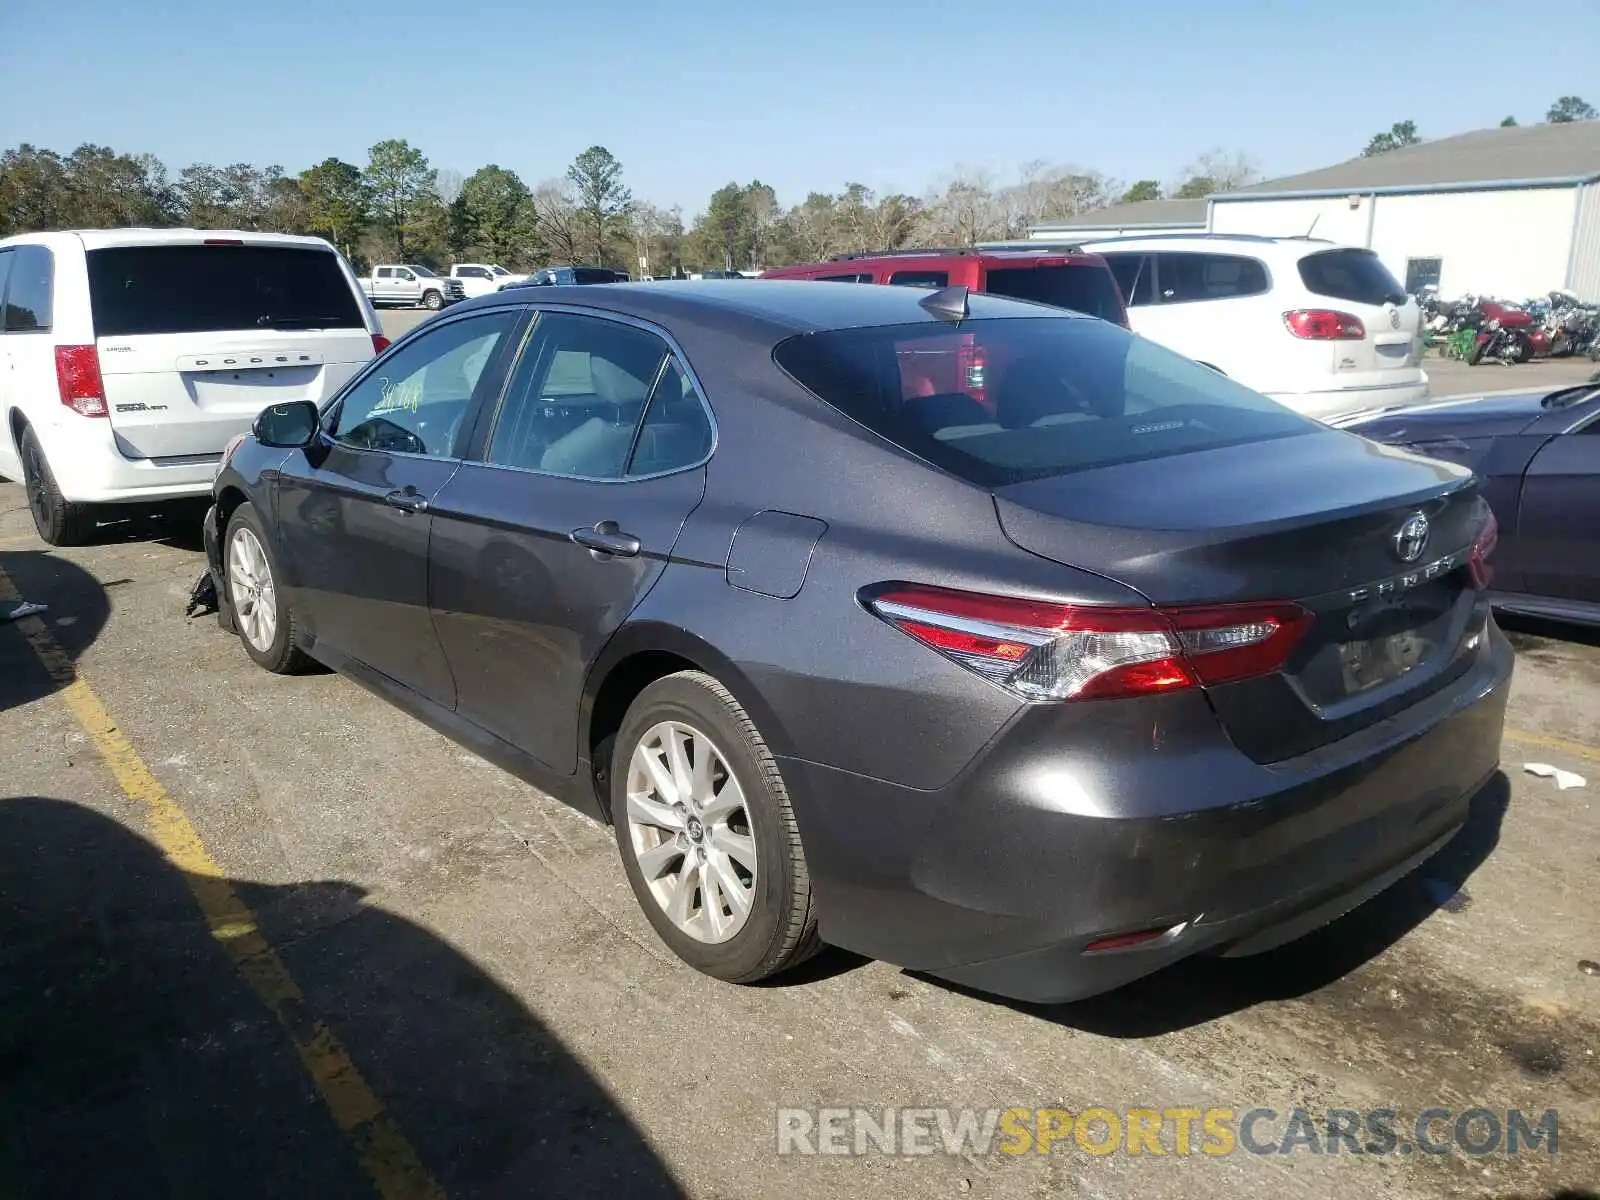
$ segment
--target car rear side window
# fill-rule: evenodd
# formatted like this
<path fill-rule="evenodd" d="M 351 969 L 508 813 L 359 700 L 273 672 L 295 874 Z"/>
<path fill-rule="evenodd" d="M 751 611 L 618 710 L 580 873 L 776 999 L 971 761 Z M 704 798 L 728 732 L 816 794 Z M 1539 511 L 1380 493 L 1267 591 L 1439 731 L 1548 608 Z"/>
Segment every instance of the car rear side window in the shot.
<path fill-rule="evenodd" d="M 933 289 L 942 288 L 949 285 L 949 273 L 940 271 L 904 271 L 891 274 L 888 280 L 889 284 Z"/>
<path fill-rule="evenodd" d="M 1308 255 L 1298 263 L 1301 280 L 1308 290 L 1320 296 L 1362 304 L 1381 305 L 1387 302 L 1403 303 L 1406 297 L 1404 289 L 1375 253 L 1364 249 L 1340 248 Z"/>
<path fill-rule="evenodd" d="M 831 275 L 817 276 L 815 281 L 830 282 L 859 283 L 873 283 L 873 276 L 869 274 L 841 274 L 839 275 Z"/>
<path fill-rule="evenodd" d="M 1124 319 L 1123 306 L 1112 274 L 1098 265 L 1061 264 L 1026 267 L 989 268 L 986 272 L 984 291 L 1001 296 L 1053 305 L 1119 323 Z"/>
<path fill-rule="evenodd" d="M 156 245 L 97 249 L 87 253 L 89 283 L 95 330 L 99 337 L 267 329 L 365 329 L 362 310 L 334 252 L 287 246 L 241 245 Z"/>
<path fill-rule="evenodd" d="M 9 274 L 5 284 L 4 330 L 8 333 L 17 332 L 48 331 L 52 325 L 54 262 L 52 251 L 42 246 L 23 245 L 15 248 L 7 257 L 11 259 Z"/>
<path fill-rule="evenodd" d="M 1158 259 L 1162 303 L 1180 303 L 1237 298 L 1265 294 L 1271 289 L 1266 267 L 1259 261 L 1245 256 L 1208 253 L 1174 252 L 1159 254 Z"/>
<path fill-rule="evenodd" d="M 773 352 L 777 364 L 815 395 L 889 441 L 970 482 L 990 488 L 1117 463 L 1152 459 L 1314 432 L 1324 428 L 1211 370 L 1108 322 L 1062 317 L 972 320 L 956 328 L 930 323 L 801 334 L 780 343 Z"/>
<path fill-rule="evenodd" d="M 1154 303 L 1154 277 L 1153 262 L 1149 255 L 1120 253 L 1104 255 L 1128 307 L 1142 306 Z"/>
<path fill-rule="evenodd" d="M 614 480 L 624 477 L 644 408 L 670 351 L 661 337 L 623 322 L 569 313 L 544 313 L 514 369 L 485 460 L 492 464 L 589 479 Z"/>

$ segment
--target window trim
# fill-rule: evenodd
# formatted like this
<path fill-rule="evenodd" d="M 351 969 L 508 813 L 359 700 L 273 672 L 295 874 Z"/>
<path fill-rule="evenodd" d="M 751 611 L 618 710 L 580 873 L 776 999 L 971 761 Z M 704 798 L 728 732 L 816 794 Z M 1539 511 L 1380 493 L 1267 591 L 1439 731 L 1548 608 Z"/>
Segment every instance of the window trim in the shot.
<path fill-rule="evenodd" d="M 1267 262 L 1254 256 L 1230 251 L 1189 249 L 1149 251 L 1152 270 L 1153 296 L 1153 307 L 1207 303 L 1217 303 L 1236 300 L 1249 300 L 1271 295 L 1275 287 L 1274 277 Z M 1239 259 L 1254 263 L 1262 270 L 1267 286 L 1262 290 L 1228 296 L 1197 297 L 1190 299 L 1169 299 L 1163 294 L 1161 274 L 1161 258 L 1169 256 L 1224 258 Z"/>
<path fill-rule="evenodd" d="M 464 464 L 551 479 L 563 479 L 604 486 L 626 485 L 664 478 L 706 467 L 720 445 L 720 430 L 702 382 L 676 338 L 660 326 L 625 313 L 566 303 L 558 304 L 527 304 L 520 307 L 531 316 L 501 380 L 500 392 L 486 421 L 475 423 Z M 624 472 L 631 462 L 642 429 L 668 364 L 674 360 L 693 386 L 711 429 L 712 437 L 706 453 L 696 461 L 670 470 L 640 475 L 625 475 L 614 479 L 566 474 L 489 461 L 486 455 L 505 408 L 510 382 L 537 331 L 544 313 L 558 313 L 595 318 L 629 326 L 657 336 L 667 345 L 669 353 L 663 358 L 650 387 L 624 463 Z M 491 406 L 485 403 L 485 415 Z"/>
<path fill-rule="evenodd" d="M 387 352 L 373 358 L 325 403 L 322 409 L 317 435 L 322 442 L 351 453 L 381 454 L 412 460 L 461 463 L 466 461 L 483 410 L 503 392 L 510 377 L 509 366 L 503 371 L 493 397 L 486 397 L 480 406 L 469 396 L 469 415 L 473 418 L 459 429 L 449 455 L 419 454 L 404 451 L 380 450 L 353 445 L 329 432 L 328 425 L 341 412 L 345 398 L 372 375 L 378 361 L 388 356 Z M 419 325 L 394 344 L 391 349 L 398 349 L 448 326 L 487 316 L 509 313 L 513 319 L 505 341 L 520 348 L 523 332 L 518 327 L 526 323 L 527 313 L 519 306 L 506 304 L 476 309 Z M 492 370 L 505 348 L 497 347 L 495 355 L 484 371 Z"/>

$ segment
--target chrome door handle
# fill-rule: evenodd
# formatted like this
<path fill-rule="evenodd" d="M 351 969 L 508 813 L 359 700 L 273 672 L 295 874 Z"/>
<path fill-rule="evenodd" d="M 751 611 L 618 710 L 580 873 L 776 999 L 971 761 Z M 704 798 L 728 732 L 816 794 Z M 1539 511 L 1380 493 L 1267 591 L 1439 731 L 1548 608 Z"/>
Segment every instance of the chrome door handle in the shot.
<path fill-rule="evenodd" d="M 384 497 L 385 503 L 406 513 L 421 513 L 426 511 L 428 507 L 428 499 L 411 487 L 390 492 Z"/>
<path fill-rule="evenodd" d="M 578 528 L 570 532 L 569 539 L 576 544 L 587 548 L 596 554 L 623 557 L 637 556 L 642 548 L 642 541 L 637 537 L 621 531 L 614 521 L 601 521 L 591 528 Z"/>

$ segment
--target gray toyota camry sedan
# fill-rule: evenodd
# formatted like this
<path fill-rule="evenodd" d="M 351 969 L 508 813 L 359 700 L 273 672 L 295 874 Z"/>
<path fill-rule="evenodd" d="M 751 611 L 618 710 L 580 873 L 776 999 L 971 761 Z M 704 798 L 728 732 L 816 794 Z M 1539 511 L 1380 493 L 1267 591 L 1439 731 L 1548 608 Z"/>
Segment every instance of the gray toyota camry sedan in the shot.
<path fill-rule="evenodd" d="M 1463 823 L 1471 795 L 1496 771 L 1512 654 L 1484 602 L 1497 530 L 1471 472 L 1315 423 L 1114 325 L 1062 310 L 950 290 L 803 282 L 710 282 L 517 289 L 457 305 L 397 342 L 323 407 L 289 401 L 268 409 L 222 461 L 206 535 L 224 623 L 268 671 L 325 663 L 615 830 L 623 870 L 658 935 L 688 964 L 727 981 L 752 982 L 793 967 L 825 942 L 1008 997 L 1053 1002 L 1107 990 L 1197 952 L 1252 954 L 1308 932 L 1373 896 L 1442 846 Z"/>

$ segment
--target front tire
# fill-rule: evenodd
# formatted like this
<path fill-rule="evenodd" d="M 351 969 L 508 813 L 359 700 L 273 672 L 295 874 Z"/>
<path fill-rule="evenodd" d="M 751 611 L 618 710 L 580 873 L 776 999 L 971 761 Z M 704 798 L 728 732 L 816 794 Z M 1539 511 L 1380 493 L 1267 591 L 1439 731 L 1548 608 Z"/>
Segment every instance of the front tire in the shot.
<path fill-rule="evenodd" d="M 274 674 L 294 674 L 305 670 L 311 661 L 297 645 L 297 620 L 279 583 L 281 577 L 261 520 L 251 503 L 240 504 L 230 518 L 223 545 L 223 579 L 236 630 L 247 653 L 259 665 Z"/>
<path fill-rule="evenodd" d="M 611 809 L 614 829 L 628 880 L 648 920 L 672 952 L 699 971 L 729 982 L 751 984 L 805 961 L 820 948 L 808 869 L 785 785 L 766 743 L 738 701 L 712 676 L 691 670 L 665 677 L 646 687 L 632 704 L 615 740 L 610 768 Z"/>
<path fill-rule="evenodd" d="M 435 290 L 430 290 L 423 295 L 422 302 L 422 306 L 431 311 L 439 311 L 443 306 L 443 298 L 441 293 Z"/>
<path fill-rule="evenodd" d="M 90 506 L 66 500 L 61 493 L 34 431 L 29 426 L 23 432 L 19 447 L 23 467 L 24 483 L 31 515 L 38 535 L 48 544 L 62 547 L 79 545 L 92 538 L 96 525 L 95 513 Z"/>

